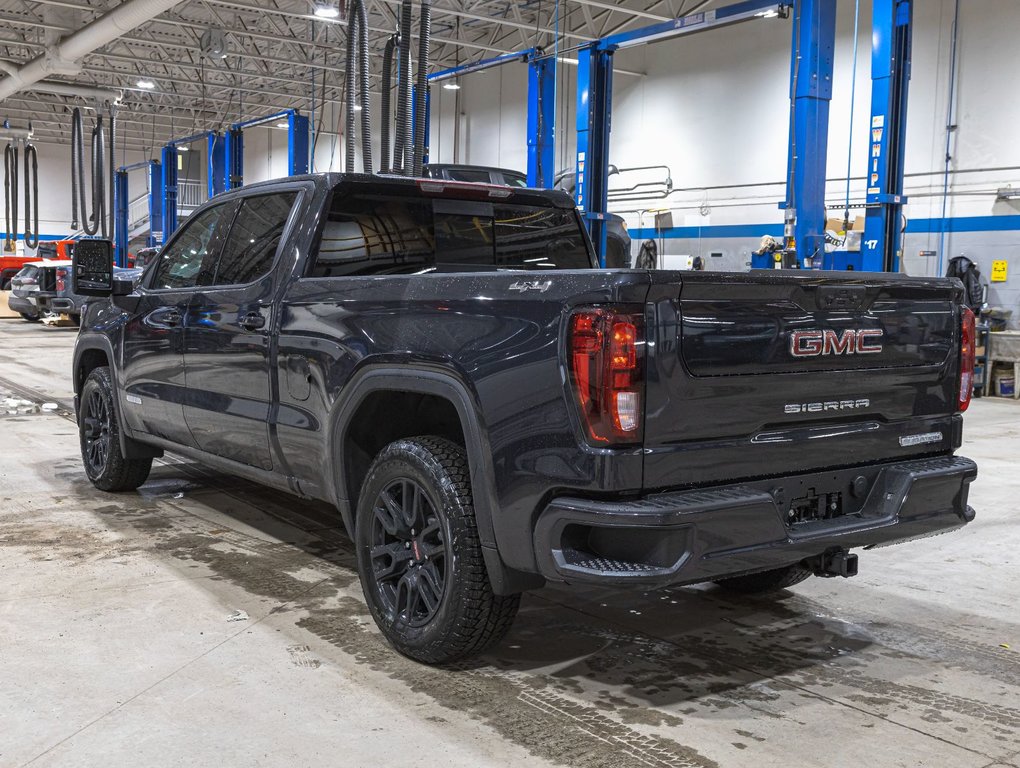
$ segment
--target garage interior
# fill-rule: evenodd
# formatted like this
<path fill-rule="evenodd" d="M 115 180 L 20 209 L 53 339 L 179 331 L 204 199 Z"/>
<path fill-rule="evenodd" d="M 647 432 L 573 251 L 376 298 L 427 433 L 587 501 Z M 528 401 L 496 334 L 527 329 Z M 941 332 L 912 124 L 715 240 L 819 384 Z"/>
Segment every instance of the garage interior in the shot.
<path fill-rule="evenodd" d="M 456 766 L 823 766 L 1020 768 L 1020 615 L 1013 590 L 1020 567 L 1013 495 L 1020 495 L 1017 377 L 1020 373 L 1020 101 L 1010 98 L 1020 6 L 1011 0 L 742 0 L 346 0 L 0 0 L 0 142 L 6 146 L 0 313 L 0 500 L 0 766 L 277 765 L 372 766 L 381 760 Z M 565 190 L 576 202 L 601 267 L 738 273 L 758 270 L 902 273 L 917 278 L 960 277 L 977 322 L 974 399 L 965 414 L 961 452 L 980 467 L 969 494 L 975 522 L 947 535 L 859 552 L 860 573 L 852 580 L 813 578 L 774 595 L 740 596 L 709 583 L 644 590 L 550 583 L 526 594 L 507 638 L 478 658 L 432 667 L 399 655 L 377 630 L 359 584 L 357 554 L 334 505 L 292 497 L 168 451 L 139 490 L 114 495 L 94 489 L 82 469 L 71 362 L 83 305 L 66 297 L 73 244 L 93 236 L 111 241 L 116 265 L 136 280 L 193 212 L 220 194 L 288 176 L 322 172 L 387 174 Z M 353 17 L 367 42 L 365 65 L 348 39 Z M 405 52 L 397 40 L 405 12 L 413 15 Z"/>

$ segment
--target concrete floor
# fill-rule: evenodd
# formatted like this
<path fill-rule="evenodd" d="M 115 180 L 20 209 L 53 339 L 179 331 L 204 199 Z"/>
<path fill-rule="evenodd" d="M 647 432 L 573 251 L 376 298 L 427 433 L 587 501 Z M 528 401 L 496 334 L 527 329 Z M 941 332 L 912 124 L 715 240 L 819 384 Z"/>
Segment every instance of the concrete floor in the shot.
<path fill-rule="evenodd" d="M 70 400 L 69 363 L 75 331 L 0 320 L 0 404 L 20 386 L 42 394 L 19 413 L 0 416 L 0 766 L 425 766 L 725 766 L 936 766 L 940 768 L 1020 766 L 1020 615 L 1015 594 L 1019 584 L 1020 403 L 996 399 L 977 400 L 968 414 L 965 454 L 978 460 L 981 472 L 970 497 L 978 520 L 962 532 L 861 555 L 861 576 L 851 581 L 810 580 L 777 599 L 736 599 L 708 586 L 633 594 L 551 587 L 527 597 L 510 639 L 482 661 L 443 671 L 417 665 L 395 654 L 382 642 L 366 611 L 353 567 L 352 549 L 332 512 L 171 457 L 157 463 L 150 480 L 137 494 L 107 495 L 91 489 L 80 467 L 75 429 L 66 411 L 37 408 L 51 398 L 60 406 Z"/>

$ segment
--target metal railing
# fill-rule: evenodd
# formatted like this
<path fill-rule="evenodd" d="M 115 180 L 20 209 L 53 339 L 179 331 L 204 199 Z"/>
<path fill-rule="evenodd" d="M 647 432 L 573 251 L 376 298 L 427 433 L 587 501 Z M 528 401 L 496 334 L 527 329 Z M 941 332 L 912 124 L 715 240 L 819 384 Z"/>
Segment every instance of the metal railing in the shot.
<path fill-rule="evenodd" d="M 207 191 L 205 186 L 199 181 L 183 180 L 179 180 L 177 186 L 177 197 L 178 209 L 182 211 L 189 211 L 199 206 L 207 200 Z"/>

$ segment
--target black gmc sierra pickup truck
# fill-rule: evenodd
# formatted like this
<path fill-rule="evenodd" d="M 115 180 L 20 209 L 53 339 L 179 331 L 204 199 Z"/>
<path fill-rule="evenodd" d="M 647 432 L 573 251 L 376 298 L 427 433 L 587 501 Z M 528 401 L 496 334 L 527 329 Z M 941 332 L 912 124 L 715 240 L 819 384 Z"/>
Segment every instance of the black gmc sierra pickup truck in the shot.
<path fill-rule="evenodd" d="M 84 470 L 96 487 L 109 491 L 133 490 L 146 480 L 152 460 L 165 449 L 264 484 L 335 504 L 354 542 L 366 600 L 385 637 L 405 655 L 434 664 L 477 653 L 503 637 L 515 616 L 520 593 L 552 581 L 650 587 L 711 581 L 746 593 L 782 589 L 810 576 L 853 576 L 858 562 L 851 550 L 900 542 L 960 528 L 975 516 L 966 499 L 976 464 L 955 454 L 972 388 L 974 329 L 958 281 L 885 274 L 767 271 L 746 273 L 598 270 L 578 212 L 564 193 L 420 179 L 318 174 L 253 185 L 215 197 L 191 216 L 149 265 L 138 287 L 113 277 L 107 243 L 83 240 L 74 254 L 77 289 L 106 298 L 88 303 L 72 364 Z"/>

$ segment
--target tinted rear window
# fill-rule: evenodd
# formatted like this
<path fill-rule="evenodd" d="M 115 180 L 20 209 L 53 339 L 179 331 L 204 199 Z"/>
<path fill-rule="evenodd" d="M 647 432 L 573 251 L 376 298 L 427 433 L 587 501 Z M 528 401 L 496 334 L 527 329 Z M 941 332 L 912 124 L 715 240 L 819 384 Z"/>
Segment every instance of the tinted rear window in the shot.
<path fill-rule="evenodd" d="M 407 195 L 336 195 L 332 202 L 311 274 L 315 277 L 418 273 L 438 269 L 446 271 L 490 269 L 550 270 L 591 268 L 592 264 L 579 220 L 574 210 L 496 202 L 465 201 Z"/>

